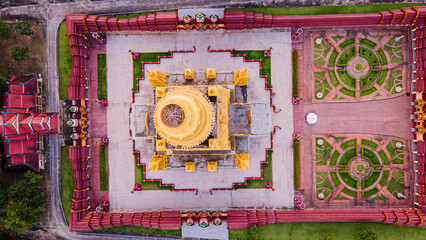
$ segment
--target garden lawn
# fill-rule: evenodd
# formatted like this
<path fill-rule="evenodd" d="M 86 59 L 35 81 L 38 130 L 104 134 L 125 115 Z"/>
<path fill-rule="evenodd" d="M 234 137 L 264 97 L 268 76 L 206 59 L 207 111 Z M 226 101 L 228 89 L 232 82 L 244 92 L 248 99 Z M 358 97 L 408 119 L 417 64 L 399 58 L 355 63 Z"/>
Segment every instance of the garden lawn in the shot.
<path fill-rule="evenodd" d="M 256 13 L 271 14 L 278 15 L 312 15 L 335 14 L 363 13 L 377 13 L 380 11 L 388 11 L 391 9 L 399 9 L 403 7 L 410 7 L 416 5 L 426 5 L 425 3 L 406 3 L 402 4 L 386 4 L 364 5 L 340 6 L 333 6 L 311 7 L 294 7 L 272 8 L 230 8 L 225 11 L 230 11 L 241 10 L 248 11 Z"/>
<path fill-rule="evenodd" d="M 142 78 L 142 62 L 157 62 L 159 56 L 170 56 L 172 52 L 168 51 L 170 52 L 143 53 L 139 53 L 139 59 L 133 60 L 133 86 L 132 90 L 137 92 L 137 88 L 138 78 Z"/>
<path fill-rule="evenodd" d="M 98 81 L 97 98 L 100 99 L 107 99 L 107 90 L 106 67 L 106 54 L 98 54 L 97 57 L 97 75 Z"/>
<path fill-rule="evenodd" d="M 236 184 L 235 189 L 244 188 L 266 188 L 266 182 L 272 182 L 272 151 L 268 151 L 268 163 L 264 163 L 263 166 L 263 179 L 261 180 L 248 180 L 246 185 L 237 185 Z"/>
<path fill-rule="evenodd" d="M 140 226 L 133 226 L 123 225 L 125 226 L 120 226 L 109 228 L 111 229 L 106 228 L 98 232 L 123 232 L 132 233 L 139 234 L 137 233 L 148 234 L 155 234 L 158 239 L 159 235 L 177 236 L 181 236 L 182 234 L 181 230 L 163 230 L 157 229 L 143 228 Z"/>
<path fill-rule="evenodd" d="M 172 188 L 168 186 L 160 186 L 158 181 L 152 181 L 154 182 L 148 181 L 144 181 L 143 178 L 143 174 L 144 166 L 142 165 L 138 165 L 138 156 L 135 152 L 134 154 L 135 164 L 135 184 L 141 184 L 142 186 L 142 191 L 145 190 L 172 190 Z"/>
<path fill-rule="evenodd" d="M 71 164 L 69 160 L 69 150 L 67 146 L 62 146 L 61 149 L 61 197 L 63 210 L 68 222 L 69 222 L 69 209 L 71 209 L 71 201 L 73 197 L 74 182 L 73 178 L 73 174 L 71 168 Z"/>
<path fill-rule="evenodd" d="M 292 53 L 292 78 L 293 82 L 292 87 L 293 97 L 297 97 L 299 96 L 299 92 L 298 75 L 298 50 L 293 50 Z"/>
<path fill-rule="evenodd" d="M 245 54 L 245 59 L 248 60 L 255 60 L 260 59 L 262 62 L 262 75 L 266 76 L 267 78 L 267 86 L 268 88 L 272 88 L 271 81 L 271 58 L 269 57 L 264 57 L 264 51 L 238 51 L 234 49 L 232 51 L 233 54 Z"/>
<path fill-rule="evenodd" d="M 293 151 L 294 157 L 294 187 L 296 188 L 300 188 L 300 142 L 298 141 L 294 141 L 294 147 Z"/>
<path fill-rule="evenodd" d="M 358 231 L 368 228 L 375 228 L 376 232 L 378 233 L 379 239 L 394 239 L 419 240 L 423 239 L 426 233 L 426 229 L 420 229 L 413 227 L 408 227 L 389 224 L 377 223 L 279 223 L 271 225 L 263 226 L 258 226 L 259 238 L 267 240 L 281 239 L 304 240 L 313 240 L 324 239 L 325 233 L 329 232 L 334 233 L 335 239 L 356 240 Z M 248 233 L 248 229 L 231 229 L 229 232 L 229 239 L 233 240 L 240 239 L 249 239 Z"/>
<path fill-rule="evenodd" d="M 58 57 L 59 79 L 59 97 L 62 101 L 68 99 L 68 92 L 69 78 L 71 74 L 72 59 L 70 53 L 70 48 L 68 45 L 68 38 L 66 35 L 66 23 L 67 22 L 63 21 L 60 26 L 59 32 L 58 43 Z"/>
<path fill-rule="evenodd" d="M 108 191 L 108 175 L 109 177 L 108 170 L 108 146 L 104 146 L 100 145 L 99 148 L 99 168 L 100 186 L 100 190 L 103 191 Z"/>

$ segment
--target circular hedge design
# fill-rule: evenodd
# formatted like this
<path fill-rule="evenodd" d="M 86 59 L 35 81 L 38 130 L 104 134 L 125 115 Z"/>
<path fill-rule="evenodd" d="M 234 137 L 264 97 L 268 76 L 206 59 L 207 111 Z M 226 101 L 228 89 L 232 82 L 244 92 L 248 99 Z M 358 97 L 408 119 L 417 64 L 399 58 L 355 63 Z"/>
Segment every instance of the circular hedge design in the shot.
<path fill-rule="evenodd" d="M 406 198 L 398 197 L 398 193 L 404 195 L 408 194 L 408 184 L 404 181 L 405 175 L 405 170 L 408 165 L 406 161 L 406 155 L 404 147 L 404 140 L 395 137 L 368 135 L 352 135 L 322 135 L 314 136 L 313 140 L 315 144 L 314 148 L 315 189 L 315 201 L 319 203 L 324 202 L 331 203 L 335 201 L 358 199 L 357 201 L 385 200 L 399 202 Z M 391 200 L 388 196 L 392 196 Z M 318 142 L 322 143 L 320 146 Z"/>
<path fill-rule="evenodd" d="M 327 34 L 321 35 L 312 35 L 313 57 L 312 65 L 314 80 L 313 85 L 313 99 L 320 101 L 332 101 L 355 98 L 359 100 L 366 100 L 386 98 L 393 94 L 403 94 L 405 91 L 397 92 L 395 88 L 404 86 L 402 74 L 403 65 L 402 42 L 398 35 L 393 35 L 390 39 L 383 37 L 387 34 L 381 35 L 372 35 L 358 34 L 354 37 L 350 37 L 346 35 Z M 319 92 L 322 97 L 318 98 Z"/>

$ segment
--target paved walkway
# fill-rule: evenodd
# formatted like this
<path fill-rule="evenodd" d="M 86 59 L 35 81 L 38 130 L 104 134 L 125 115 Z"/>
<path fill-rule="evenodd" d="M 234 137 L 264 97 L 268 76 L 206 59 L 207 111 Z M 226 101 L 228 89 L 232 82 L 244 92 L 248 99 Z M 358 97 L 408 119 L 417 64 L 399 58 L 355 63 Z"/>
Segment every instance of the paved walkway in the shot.
<path fill-rule="evenodd" d="M 90 137 L 89 139 L 91 148 L 90 169 L 90 180 L 93 191 L 91 193 L 92 204 L 97 205 L 101 203 L 105 200 L 109 200 L 109 195 L 108 191 L 100 191 L 99 158 L 99 147 L 97 142 L 100 138 L 107 137 L 107 111 L 105 107 L 102 107 L 96 103 L 97 97 L 98 82 L 97 75 L 97 54 L 106 52 L 106 45 L 101 45 L 97 43 L 97 41 L 90 37 L 88 37 L 88 46 L 87 69 L 87 74 L 89 81 L 89 99 L 88 108 L 89 106 L 88 118 L 90 121 L 89 129 Z"/>
<path fill-rule="evenodd" d="M 202 228 L 197 224 L 192 225 L 194 226 L 188 226 L 184 223 L 183 222 L 182 229 L 182 237 L 187 238 L 215 239 L 226 240 L 229 238 L 227 226 L 227 222 L 223 222 L 220 226 L 216 226 L 211 223 L 210 224 L 207 228 Z"/>
<path fill-rule="evenodd" d="M 109 98 L 108 117 L 108 136 L 110 140 L 109 150 L 110 154 L 110 196 L 111 208 L 115 211 L 138 211 L 152 209 L 217 209 L 221 210 L 237 207 L 293 207 L 293 168 L 292 137 L 292 112 L 285 109 L 292 109 L 291 100 L 290 74 L 285 74 L 290 71 L 290 64 L 284 64 L 290 60 L 290 32 L 272 32 L 268 30 L 261 30 L 246 32 L 224 32 L 220 30 L 209 32 L 186 32 L 136 35 L 110 34 L 107 37 L 108 94 Z M 132 64 L 128 49 L 138 52 L 162 52 L 170 50 L 191 50 L 194 44 L 200 53 L 204 52 L 213 58 L 200 58 L 206 66 L 216 67 L 217 71 L 234 71 L 234 67 L 227 62 L 213 57 L 222 55 L 234 61 L 242 61 L 242 58 L 230 58 L 230 53 L 210 53 L 206 51 L 209 44 L 214 49 L 228 49 L 237 48 L 241 50 L 262 50 L 273 46 L 272 65 L 272 84 L 276 93 L 274 100 L 277 107 L 283 109 L 280 113 L 272 115 L 272 124 L 281 126 L 283 130 L 274 135 L 273 176 L 275 191 L 264 189 L 240 189 L 236 191 L 214 192 L 213 196 L 205 190 L 196 195 L 192 192 L 144 191 L 129 194 L 134 182 L 134 173 L 131 137 L 129 135 L 129 115 L 128 110 L 131 105 L 132 69 Z M 170 62 L 176 61 L 182 65 L 181 69 L 168 68 L 174 71 L 183 71 L 184 67 L 200 68 L 192 65 L 198 59 L 190 59 L 197 55 L 192 53 L 182 54 L 176 53 L 176 60 L 170 59 L 162 59 L 160 65 L 149 64 L 145 66 L 154 70 L 161 70 Z M 162 177 L 167 180 L 172 176 L 180 174 L 183 170 L 168 169 L 157 173 L 149 172 L 147 177 Z M 270 147 L 269 133 L 262 142 L 258 142 L 252 149 L 258 149 L 255 154 L 265 157 L 265 149 Z M 217 173 L 208 173 L 217 176 L 216 182 L 221 187 L 230 186 L 222 177 L 224 170 L 220 169 Z M 260 90 L 248 94 L 264 94 L 269 101 L 268 92 L 264 91 L 264 80 L 257 82 L 259 86 L 250 86 Z M 202 184 L 206 183 L 207 179 L 199 178 L 192 179 Z M 250 76 L 257 77 L 258 72 L 250 72 Z M 148 86 L 140 88 L 145 90 Z"/>

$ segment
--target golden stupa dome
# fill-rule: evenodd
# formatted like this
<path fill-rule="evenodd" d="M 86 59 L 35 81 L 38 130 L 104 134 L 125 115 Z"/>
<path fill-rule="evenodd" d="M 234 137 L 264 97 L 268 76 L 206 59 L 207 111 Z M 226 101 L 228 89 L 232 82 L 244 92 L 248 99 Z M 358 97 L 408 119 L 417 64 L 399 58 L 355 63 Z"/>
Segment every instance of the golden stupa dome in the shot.
<path fill-rule="evenodd" d="M 212 104 L 209 100 L 206 95 L 193 88 L 187 87 L 179 87 L 170 91 L 169 91 L 157 102 L 154 114 L 154 120 L 156 131 L 166 142 L 175 147 L 184 148 L 191 148 L 200 144 L 208 138 L 213 128 L 215 121 L 215 112 Z"/>

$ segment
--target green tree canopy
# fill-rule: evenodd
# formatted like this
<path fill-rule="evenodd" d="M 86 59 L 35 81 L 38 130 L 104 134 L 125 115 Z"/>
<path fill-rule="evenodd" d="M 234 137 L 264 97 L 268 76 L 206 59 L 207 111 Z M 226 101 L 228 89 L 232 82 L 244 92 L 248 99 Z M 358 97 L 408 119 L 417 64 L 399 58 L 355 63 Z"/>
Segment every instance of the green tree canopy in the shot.
<path fill-rule="evenodd" d="M 364 229 L 358 232 L 357 240 L 378 240 L 378 235 L 374 228 L 370 228 L 368 229 Z"/>
<path fill-rule="evenodd" d="M 25 60 L 29 58 L 29 55 L 30 51 L 28 47 L 24 46 L 18 46 L 14 45 L 16 46 L 11 46 L 9 50 L 10 52 L 10 57 L 16 61 L 21 61 Z"/>
<path fill-rule="evenodd" d="M 38 185 L 42 179 L 42 176 L 29 171 L 25 173 L 26 179 L 20 181 L 14 184 L 7 189 L 7 201 L 4 209 L 0 209 L 0 228 L 6 230 L 13 232 L 19 235 L 21 235 L 27 230 L 35 226 L 39 219 L 43 215 L 44 205 L 44 194 L 38 190 Z"/>
<path fill-rule="evenodd" d="M 8 39 L 10 35 L 11 31 L 10 26 L 1 19 L 3 18 L 0 18 L 0 39 Z"/>
<path fill-rule="evenodd" d="M 27 21 L 24 22 L 20 22 L 14 25 L 15 30 L 22 35 L 31 35 L 35 32 L 31 30 L 31 24 Z"/>

